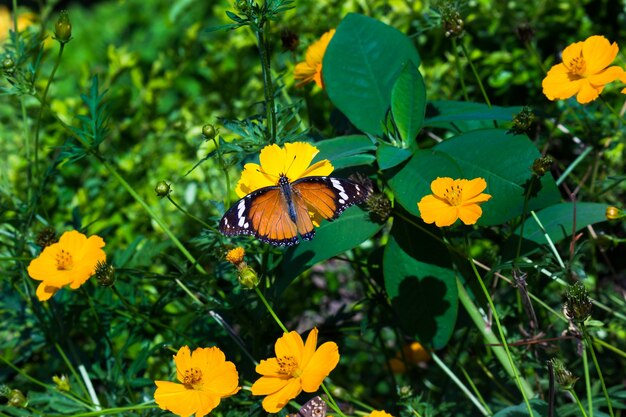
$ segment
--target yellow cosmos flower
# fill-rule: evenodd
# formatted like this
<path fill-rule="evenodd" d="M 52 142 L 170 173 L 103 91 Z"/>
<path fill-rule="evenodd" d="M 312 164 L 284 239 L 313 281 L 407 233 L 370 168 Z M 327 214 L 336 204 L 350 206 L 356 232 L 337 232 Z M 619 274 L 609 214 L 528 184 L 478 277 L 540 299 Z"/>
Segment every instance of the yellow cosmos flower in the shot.
<path fill-rule="evenodd" d="M 40 301 L 48 300 L 61 288 L 69 284 L 71 289 L 76 289 L 90 278 L 95 272 L 97 264 L 106 261 L 106 254 L 101 248 L 105 246 L 105 242 L 101 237 L 94 235 L 88 238 L 83 234 L 77 231 L 70 231 L 64 233 L 57 242 L 46 247 L 39 256 L 31 261 L 27 269 L 30 277 L 41 282 L 37 288 L 36 295 Z"/>
<path fill-rule="evenodd" d="M 244 259 L 245 254 L 245 250 L 241 247 L 236 247 L 236 248 L 229 250 L 226 254 L 226 260 L 232 264 L 236 266 L 242 263 Z"/>
<path fill-rule="evenodd" d="M 206 415 L 219 405 L 221 399 L 235 394 L 240 389 L 238 385 L 239 379 L 238 373 L 233 363 L 225 360 L 225 354 L 217 347 L 203 348 L 196 348 L 192 354 L 188 346 L 182 346 L 174 357 L 176 368 L 177 378 L 182 384 L 166 381 L 155 381 L 157 388 L 154 395 L 155 400 L 161 409 L 168 410 L 182 417 L 187 417 L 195 413 L 195 417 L 201 417 Z"/>
<path fill-rule="evenodd" d="M 425 223 L 435 223 L 437 227 L 450 226 L 459 218 L 467 225 L 474 224 L 483 213 L 478 204 L 488 201 L 492 195 L 482 193 L 487 186 L 486 181 L 482 178 L 477 178 L 472 180 L 462 179 L 454 179 L 447 177 L 439 177 L 430 183 L 433 194 L 423 197 L 418 204 L 418 208 Z"/>
<path fill-rule="evenodd" d="M 542 83 L 543 91 L 549 100 L 566 99 L 575 95 L 578 102 L 582 104 L 595 100 L 602 91 L 605 85 L 623 76 L 624 70 L 618 66 L 608 67 L 613 61 L 619 50 L 618 46 L 615 42 L 611 44 L 604 36 L 591 36 L 583 42 L 577 42 L 566 47 L 562 54 L 563 63 L 552 66 Z"/>
<path fill-rule="evenodd" d="M 249 163 L 245 165 L 235 191 L 240 198 L 260 188 L 277 185 L 282 173 L 292 182 L 302 177 L 315 176 L 328 176 L 333 170 L 332 164 L 326 159 L 310 165 L 313 159 L 319 152 L 316 147 L 304 142 L 285 143 L 282 148 L 275 144 L 264 147 L 260 153 L 260 165 L 255 163 Z"/>
<path fill-rule="evenodd" d="M 325 52 L 331 40 L 335 33 L 335 29 L 332 29 L 322 35 L 320 39 L 308 47 L 305 58 L 305 62 L 298 63 L 295 68 L 295 73 L 294 78 L 297 80 L 301 80 L 296 86 L 301 86 L 309 82 L 314 81 L 320 88 L 324 88 L 322 76 L 322 63 Z"/>
<path fill-rule="evenodd" d="M 0 5 L 0 43 L 8 39 L 10 30 L 14 30 L 14 22 L 10 12 L 4 5 Z M 22 31 L 33 24 L 36 17 L 32 12 L 21 13 L 18 17 L 17 24 L 18 31 Z"/>
<path fill-rule="evenodd" d="M 310 393 L 318 390 L 325 377 L 336 367 L 340 357 L 337 345 L 333 342 L 326 342 L 316 349 L 317 343 L 318 330 L 315 328 L 310 331 L 305 344 L 297 332 L 293 331 L 284 334 L 275 344 L 276 357 L 263 360 L 256 367 L 256 371 L 263 376 L 252 385 L 251 389 L 252 395 L 265 395 L 262 404 L 264 409 L 270 413 L 277 413 L 292 399 L 299 395 L 303 390 Z"/>
<path fill-rule="evenodd" d="M 375 410 L 366 417 L 393 417 L 392 415 L 382 410 Z"/>

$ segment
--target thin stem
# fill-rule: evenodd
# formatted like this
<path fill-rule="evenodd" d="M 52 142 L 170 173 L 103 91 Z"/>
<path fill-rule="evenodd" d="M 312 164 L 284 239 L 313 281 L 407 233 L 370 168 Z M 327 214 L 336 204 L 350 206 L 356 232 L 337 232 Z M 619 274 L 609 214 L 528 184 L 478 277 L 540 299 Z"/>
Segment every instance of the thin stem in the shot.
<path fill-rule="evenodd" d="M 272 144 L 276 142 L 276 115 L 274 105 L 274 94 L 269 53 L 269 47 L 266 39 L 269 32 L 269 20 L 265 20 L 255 32 L 261 61 L 264 86 L 265 105 L 267 129 L 267 139 L 269 144 Z"/>
<path fill-rule="evenodd" d="M 202 225 L 206 228 L 212 231 L 217 232 L 217 230 L 212 226 L 195 216 L 190 213 L 173 200 L 170 195 L 167 195 L 167 199 L 179 210 L 184 214 L 196 221 Z"/>
<path fill-rule="evenodd" d="M 626 122 L 620 113 L 615 110 L 605 98 L 601 95 L 600 96 L 600 97 L 605 106 L 610 110 L 613 115 L 619 119 L 621 123 L 626 123 Z"/>
<path fill-rule="evenodd" d="M 321 386 L 326 395 L 328 399 L 327 405 L 328 404 L 329 404 L 331 408 L 341 416 L 346 417 L 337 404 L 330 392 L 327 388 L 325 384 L 322 382 Z"/>
<path fill-rule="evenodd" d="M 556 181 L 557 186 L 559 186 L 564 182 L 567 177 L 584 158 L 593 150 L 593 146 L 589 146 L 572 162 Z"/>
<path fill-rule="evenodd" d="M 39 112 L 36 123 L 35 133 L 34 150 L 34 168 L 37 176 L 38 168 L 39 140 L 41 122 L 48 92 L 51 84 L 54 78 L 54 76 L 59 66 L 64 49 L 65 43 L 61 41 L 59 51 L 51 73 L 49 77 L 41 98 Z"/>
<path fill-rule="evenodd" d="M 85 397 L 89 398 L 90 396 L 89 392 L 86 386 L 83 382 L 75 368 L 59 344 L 55 342 L 55 347 L 57 351 L 74 377 L 80 386 L 82 390 Z"/>
<path fill-rule="evenodd" d="M 459 56 L 457 52 L 458 47 L 457 46 L 456 38 L 453 38 L 452 41 L 453 47 L 455 64 L 457 68 L 458 77 L 460 82 L 464 98 L 466 102 L 470 102 L 467 90 L 465 84 L 463 75 L 462 68 Z"/>
<path fill-rule="evenodd" d="M 485 101 L 489 108 L 493 107 L 492 106 L 480 77 L 463 42 L 461 42 L 460 45 L 463 52 L 478 83 L 480 89 L 483 95 Z"/>
<path fill-rule="evenodd" d="M 480 412 L 483 416 L 489 416 L 492 414 L 486 410 L 480 402 L 462 382 L 458 378 L 445 364 L 438 356 L 434 351 L 431 351 L 430 354 L 434 361 L 450 378 L 457 385 Z"/>
<path fill-rule="evenodd" d="M 609 396 L 603 376 L 601 369 L 597 360 L 591 339 L 584 323 L 582 323 L 581 327 L 586 346 L 589 350 L 601 383 L 601 385 L 608 407 L 610 416 L 614 417 L 614 414 L 611 401 Z"/>
<path fill-rule="evenodd" d="M 224 173 L 226 184 L 226 190 L 224 200 L 225 198 L 225 209 L 229 209 L 227 208 L 230 207 L 230 179 L 228 169 L 226 165 L 218 143 L 214 136 L 212 140 L 215 146 L 216 152 L 217 152 L 220 165 Z M 210 230 L 214 230 L 212 227 Z"/>
<path fill-rule="evenodd" d="M 471 378 L 467 371 L 461 366 L 460 368 L 462 372 L 468 383 L 474 392 L 481 405 L 482 405 L 489 415 L 493 415 L 493 413 L 486 402 L 478 389 Z"/>
<path fill-rule="evenodd" d="M 582 404 L 576 393 L 573 389 L 572 389 L 568 391 L 572 396 L 577 404 L 582 414 L 582 417 L 588 417 L 587 413 L 586 413 Z"/>
<path fill-rule="evenodd" d="M 529 183 L 527 191 L 525 194 L 523 209 L 523 211 L 521 215 L 521 219 L 520 230 L 517 248 L 516 255 L 513 262 L 516 263 L 520 255 L 523 238 L 523 235 L 528 206 L 528 203 L 533 186 L 534 182 L 538 179 L 536 175 L 533 175 Z"/>
<path fill-rule="evenodd" d="M 541 222 L 537 216 L 534 211 L 531 211 L 531 214 L 534 219 L 537 223 L 543 234 L 546 239 L 547 242 L 553 253 L 561 268 L 565 268 L 565 265 L 549 235 Z"/>
<path fill-rule="evenodd" d="M 134 405 L 126 407 L 122 407 L 103 409 L 96 411 L 84 413 L 76 413 L 72 415 L 75 417 L 92 417 L 110 414 L 121 413 L 128 411 L 136 411 L 141 410 L 156 409 L 158 406 L 150 404 L 151 405 Z"/>
<path fill-rule="evenodd" d="M 278 317 L 258 287 L 254 287 L 257 294 L 263 303 L 270 314 L 274 319 L 281 329 L 286 333 L 288 333 L 287 329 L 282 322 Z"/>
<path fill-rule="evenodd" d="M 593 400 L 591 388 L 590 374 L 589 369 L 587 353 L 587 349 L 585 348 L 582 353 L 583 361 L 583 365 L 585 377 L 585 384 L 587 396 L 588 405 L 589 417 L 593 417 Z"/>
<path fill-rule="evenodd" d="M 532 417 L 533 412 L 529 402 L 528 396 L 532 396 L 533 394 L 530 386 L 525 385 L 522 381 L 527 382 L 521 379 L 519 372 L 515 369 L 515 365 L 509 349 L 503 329 L 500 323 L 499 316 L 492 299 L 483 281 L 481 276 L 478 272 L 475 265 L 470 257 L 470 264 L 487 300 L 493 315 L 494 320 L 504 348 L 511 367 L 514 371 L 514 377 L 521 393 L 529 413 Z"/>

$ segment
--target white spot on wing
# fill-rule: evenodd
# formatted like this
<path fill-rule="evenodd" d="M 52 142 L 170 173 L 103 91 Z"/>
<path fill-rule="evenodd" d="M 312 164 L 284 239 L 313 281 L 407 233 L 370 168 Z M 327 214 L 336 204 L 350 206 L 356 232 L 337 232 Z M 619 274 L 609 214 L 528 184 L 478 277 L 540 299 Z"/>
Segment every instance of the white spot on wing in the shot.
<path fill-rule="evenodd" d="M 339 202 L 340 204 L 344 204 L 349 198 L 350 197 L 346 194 L 345 190 L 339 181 L 333 178 L 332 180 L 331 178 L 331 182 L 335 188 L 339 191 L 339 198 L 340 196 Z"/>

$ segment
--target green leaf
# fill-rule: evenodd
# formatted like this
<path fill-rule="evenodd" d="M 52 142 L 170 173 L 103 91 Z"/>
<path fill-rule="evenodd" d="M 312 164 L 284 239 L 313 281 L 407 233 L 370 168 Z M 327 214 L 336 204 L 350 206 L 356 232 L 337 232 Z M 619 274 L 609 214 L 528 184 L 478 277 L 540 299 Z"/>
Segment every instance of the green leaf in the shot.
<path fill-rule="evenodd" d="M 600 203 L 576 202 L 576 204 L 570 202 L 566 203 L 560 203 L 546 208 L 536 213 L 536 214 L 551 240 L 556 243 L 571 236 L 574 231 L 574 219 L 576 232 L 596 223 L 607 221 L 605 212 L 608 205 Z M 546 238 L 535 219 L 529 215 L 524 224 L 523 236 L 525 240 L 541 244 L 547 243 Z M 521 228 L 517 228 L 515 234 L 519 236 Z"/>
<path fill-rule="evenodd" d="M 485 179 L 488 185 L 485 192 L 492 195 L 492 199 L 481 205 L 483 214 L 477 223 L 483 225 L 494 225 L 503 223 L 521 214 L 524 208 L 524 201 L 532 174 L 531 167 L 540 154 L 532 142 L 524 135 L 510 135 L 501 129 L 484 129 L 464 133 L 436 145 L 433 150 L 447 154 L 461 169 L 461 178 L 471 179 L 481 177 Z M 560 195 L 552 175 L 546 174 L 539 183 L 535 182 L 531 188 L 531 197 L 528 203 L 528 210 L 534 210 L 544 208 L 560 201 Z M 449 177 L 456 178 L 453 172 Z"/>
<path fill-rule="evenodd" d="M 372 18 L 351 12 L 340 23 L 324 55 L 323 64 L 323 77 L 326 90 L 331 100 L 359 130 L 376 135 L 382 135 L 385 116 L 390 106 L 392 88 L 403 68 L 411 61 L 418 68 L 421 60 L 410 39 L 396 29 Z"/>
<path fill-rule="evenodd" d="M 297 276 L 314 265 L 338 255 L 359 245 L 379 231 L 383 225 L 371 221 L 368 213 L 357 207 L 350 207 L 335 220 L 331 222 L 325 221 L 317 228 L 315 237 L 310 241 L 302 241 L 297 245 L 288 249 L 285 253 L 279 278 L 274 286 L 277 294 L 281 293 Z"/>
<path fill-rule="evenodd" d="M 458 293 L 455 273 L 451 268 L 449 252 L 442 243 L 423 231 L 395 217 L 390 238 L 383 255 L 383 269 L 385 286 L 398 317 L 399 322 L 407 334 L 435 349 L 439 349 L 445 346 L 450 338 L 454 329 L 458 308 Z M 439 232 L 433 228 L 433 234 Z"/>
<path fill-rule="evenodd" d="M 400 74 L 392 89 L 391 104 L 393 118 L 400 134 L 405 143 L 413 144 L 416 136 L 422 126 L 424 119 L 426 104 L 426 88 L 422 77 L 416 66 L 409 61 Z"/>
<path fill-rule="evenodd" d="M 372 140 L 366 136 L 360 135 L 349 135 L 330 139 L 323 140 L 313 144 L 320 150 L 313 161 L 318 161 L 324 159 L 329 159 L 335 170 L 343 169 L 349 167 L 364 165 L 370 165 L 375 161 L 375 156 L 371 152 L 377 149 Z"/>
<path fill-rule="evenodd" d="M 430 101 L 426 108 L 426 117 L 424 121 L 424 126 L 442 128 L 453 131 L 462 132 L 484 128 L 494 127 L 493 121 L 511 121 L 515 115 L 521 111 L 522 106 L 506 107 L 492 106 L 490 109 L 486 104 L 469 102 L 449 101 Z"/>
<path fill-rule="evenodd" d="M 493 417 L 529 417 L 528 408 L 525 403 L 522 403 L 517 405 L 508 407 L 497 412 Z M 532 399 L 529 401 L 531 408 L 533 417 L 548 417 L 548 405 L 545 401 L 538 399 Z M 559 416 L 555 413 L 555 417 Z"/>
<path fill-rule="evenodd" d="M 392 169 L 385 172 L 389 180 L 389 184 L 394 194 L 396 201 L 400 203 L 408 212 L 416 216 L 420 215 L 417 206 L 417 202 L 424 196 L 431 193 L 430 184 L 435 178 L 449 176 L 454 178 L 458 178 L 462 176 L 462 171 L 453 159 L 444 153 L 430 150 L 417 150 L 407 164 L 400 168 Z"/>
<path fill-rule="evenodd" d="M 401 148 L 384 143 L 380 143 L 377 150 L 377 161 L 380 169 L 385 170 L 396 166 L 410 158 L 412 156 L 412 152 L 408 149 Z"/>

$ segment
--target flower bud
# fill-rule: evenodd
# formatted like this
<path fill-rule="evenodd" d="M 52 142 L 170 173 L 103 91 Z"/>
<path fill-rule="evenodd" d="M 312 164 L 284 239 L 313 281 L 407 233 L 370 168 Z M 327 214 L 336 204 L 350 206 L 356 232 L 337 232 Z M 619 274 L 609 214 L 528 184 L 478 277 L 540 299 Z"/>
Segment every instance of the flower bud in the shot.
<path fill-rule="evenodd" d="M 520 112 L 514 116 L 513 121 L 513 126 L 506 132 L 508 133 L 517 135 L 522 134 L 528 134 L 535 119 L 534 112 L 528 107 L 524 106 Z"/>
<path fill-rule="evenodd" d="M 217 132 L 213 125 L 209 124 L 207 124 L 203 126 L 202 130 L 202 134 L 205 140 L 210 140 L 214 139 L 217 133 Z"/>
<path fill-rule="evenodd" d="M 533 163 L 532 167 L 532 171 L 536 176 L 541 177 L 547 173 L 550 169 L 554 162 L 554 159 L 549 155 L 545 155 L 536 159 Z"/>
<path fill-rule="evenodd" d="M 463 36 L 464 32 L 464 22 L 460 13 L 458 10 L 456 5 L 451 2 L 445 2 L 438 8 L 441 16 L 441 20 L 445 36 L 451 38 L 459 38 Z"/>
<path fill-rule="evenodd" d="M 96 265 L 95 272 L 97 282 L 102 286 L 108 287 L 112 286 L 115 282 L 115 268 L 110 264 L 106 262 L 99 261 Z"/>
<path fill-rule="evenodd" d="M 585 287 L 581 282 L 577 282 L 568 287 L 565 294 L 566 300 L 564 306 L 564 314 L 571 320 L 578 323 L 584 322 L 588 318 L 590 317 L 592 309 L 592 303 Z"/>
<path fill-rule="evenodd" d="M 239 270 L 238 280 L 240 284 L 248 289 L 253 289 L 259 284 L 260 280 L 256 271 L 252 268 L 248 266 L 243 261 L 244 266 L 241 268 Z"/>
<path fill-rule="evenodd" d="M 155 189 L 156 195 L 161 198 L 168 196 L 171 192 L 171 189 L 170 184 L 164 181 L 160 181 L 156 186 Z"/>
<path fill-rule="evenodd" d="M 20 390 L 16 389 L 12 389 L 9 394 L 8 397 L 8 405 L 12 407 L 20 408 L 24 408 L 27 404 L 27 400 L 23 393 Z"/>
<path fill-rule="evenodd" d="M 552 365 L 554 372 L 555 377 L 557 382 L 561 388 L 567 391 L 572 390 L 575 383 L 579 378 L 575 376 L 567 369 L 565 367 L 561 360 L 556 358 L 552 358 L 548 362 Z"/>
<path fill-rule="evenodd" d="M 610 220 L 618 220 L 624 217 L 626 217 L 626 214 L 620 209 L 614 206 L 608 206 L 605 213 L 607 219 Z"/>
<path fill-rule="evenodd" d="M 36 243 L 42 248 L 44 248 L 58 242 L 58 239 L 55 232 L 54 228 L 50 227 L 46 227 L 37 234 Z"/>
<path fill-rule="evenodd" d="M 61 375 L 60 377 L 56 375 L 55 374 L 52 378 L 52 379 L 55 384 L 57 389 L 61 391 L 70 391 L 70 386 L 68 377 L 65 375 Z"/>
<path fill-rule="evenodd" d="M 531 42 L 534 36 L 535 32 L 531 25 L 528 23 L 522 23 L 516 27 L 515 31 L 518 38 L 521 41 L 525 44 L 527 44 Z"/>
<path fill-rule="evenodd" d="M 62 10 L 57 21 L 55 25 L 55 39 L 62 44 L 69 42 L 71 38 L 71 30 L 72 28 L 68 13 L 66 10 Z"/>
<path fill-rule="evenodd" d="M 385 194 L 381 193 L 373 193 L 369 195 L 366 201 L 367 210 L 374 219 L 381 222 L 385 222 L 389 217 L 391 213 L 392 209 L 390 201 Z"/>
<path fill-rule="evenodd" d="M 13 68 L 15 64 L 14 60 L 9 56 L 7 56 L 3 59 L 2 64 L 2 69 L 6 71 L 11 71 Z"/>

